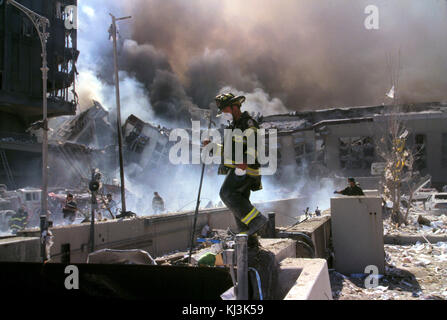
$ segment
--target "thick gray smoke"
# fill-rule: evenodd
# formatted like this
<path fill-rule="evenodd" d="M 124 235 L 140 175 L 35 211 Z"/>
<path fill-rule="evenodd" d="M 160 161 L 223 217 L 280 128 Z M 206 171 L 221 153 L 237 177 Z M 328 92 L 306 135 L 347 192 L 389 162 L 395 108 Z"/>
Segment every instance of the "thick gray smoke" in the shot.
<path fill-rule="evenodd" d="M 259 0 L 128 0 L 79 0 L 79 47 L 80 51 L 78 91 L 83 109 L 89 107 L 91 98 L 97 100 L 112 112 L 115 108 L 115 94 L 113 80 L 112 43 L 107 38 L 111 12 L 118 16 L 132 15 L 132 19 L 119 22 L 119 56 L 121 91 L 122 120 L 132 113 L 145 120 L 171 127 L 188 125 L 190 118 L 190 110 L 195 107 L 208 108 L 217 93 L 231 91 L 248 97 L 244 107 L 251 112 L 260 112 L 264 115 L 299 110 L 338 106 L 375 105 L 383 103 L 385 94 L 391 86 L 386 56 L 393 55 L 397 64 L 397 51 L 401 52 L 401 64 L 399 96 L 402 102 L 441 101 L 446 99 L 447 73 L 445 31 L 447 27 L 447 16 L 446 2 L 439 0 L 377 0 L 373 2 L 379 9 L 379 30 L 365 30 L 365 8 L 371 2 L 364 0 L 315 1 L 307 0 L 287 0 L 281 1 Z M 169 197 L 169 210 L 176 210 L 195 198 L 200 175 L 200 166 L 188 166 L 178 170 L 175 177 L 160 177 L 157 172 L 131 174 L 139 169 L 128 167 L 128 187 L 142 199 L 146 197 L 143 211 L 148 210 L 153 191 L 159 191 L 162 196 Z M 253 194 L 254 199 L 265 200 L 278 198 L 285 194 L 296 195 L 312 183 L 308 178 L 291 176 L 290 187 L 285 191 L 265 178 L 264 190 Z M 213 172 L 206 176 L 203 197 L 218 202 L 218 188 L 223 180 Z M 315 203 L 327 202 L 334 186 L 330 185 L 314 193 Z M 173 181 L 178 192 L 172 197 Z M 132 205 L 131 209 L 137 210 L 139 204 Z"/>
<path fill-rule="evenodd" d="M 382 103 L 385 92 L 390 88 L 389 71 L 386 64 L 386 54 L 396 56 L 400 47 L 401 57 L 400 97 L 403 102 L 433 101 L 446 99 L 445 87 L 447 83 L 445 56 L 447 52 L 447 45 L 444 40 L 447 27 L 447 13 L 445 1 L 437 0 L 417 1 L 399 0 L 394 1 L 378 0 L 373 2 L 379 9 L 379 30 L 368 30 L 363 26 L 367 15 L 363 12 L 370 1 L 314 1 L 306 0 L 272 1 L 266 0 L 228 1 L 185 1 L 136 0 L 127 2 L 127 8 L 133 15 L 131 37 L 141 45 L 150 44 L 165 53 L 170 64 L 183 83 L 193 102 L 202 107 L 207 107 L 210 100 L 223 86 L 229 86 L 245 92 L 260 88 L 273 97 L 281 99 L 285 106 L 293 110 L 332 106 L 373 105 Z"/>
<path fill-rule="evenodd" d="M 393 1 L 377 0 L 374 4 L 379 8 L 379 30 L 368 30 L 363 26 L 367 15 L 363 12 L 370 1 L 334 1 L 287 0 L 283 1 L 253 0 L 242 1 L 194 0 L 190 1 L 132 0 L 126 2 L 97 0 L 87 2 L 80 0 L 82 24 L 79 36 L 88 31 L 88 38 L 81 41 L 79 45 L 82 51 L 80 65 L 87 61 L 102 82 L 112 83 L 112 64 L 111 43 L 107 41 L 107 29 L 110 23 L 109 10 L 117 15 L 132 15 L 132 20 L 120 21 L 120 69 L 126 72 L 122 75 L 140 82 L 150 103 L 143 108 L 153 110 L 157 119 L 182 123 L 189 122 L 189 108 L 194 105 L 207 109 L 214 96 L 227 87 L 249 94 L 261 93 L 282 103 L 281 111 L 307 109 L 335 106 L 376 105 L 384 102 L 384 96 L 391 86 L 386 56 L 392 55 L 396 64 L 399 48 L 402 68 L 399 81 L 399 94 L 401 102 L 441 101 L 446 99 L 447 65 L 444 60 L 447 49 L 444 39 L 447 28 L 447 16 L 446 2 L 439 0 L 416 1 L 400 0 Z M 84 43 L 89 43 L 87 56 Z M 95 29 L 94 35 L 86 27 Z"/>

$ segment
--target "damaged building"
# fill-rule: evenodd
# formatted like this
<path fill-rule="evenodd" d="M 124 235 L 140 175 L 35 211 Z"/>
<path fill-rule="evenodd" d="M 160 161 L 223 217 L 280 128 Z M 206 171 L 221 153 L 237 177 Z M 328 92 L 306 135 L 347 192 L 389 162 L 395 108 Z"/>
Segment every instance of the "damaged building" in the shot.
<path fill-rule="evenodd" d="M 143 169 L 149 167 L 158 167 L 160 164 L 169 162 L 169 139 L 170 129 L 163 127 L 159 125 L 157 126 L 143 121 L 134 115 L 130 115 L 125 122 L 123 128 L 123 133 L 125 146 L 125 158 L 128 163 L 136 163 Z"/>
<path fill-rule="evenodd" d="M 447 183 L 447 130 L 445 126 L 447 115 L 447 104 L 439 103 L 421 103 L 399 106 L 399 111 L 395 112 L 394 106 L 382 106 L 338 108 L 310 111 L 268 116 L 264 117 L 262 126 L 267 129 L 275 127 L 278 131 L 278 176 L 286 166 L 296 165 L 297 170 L 305 166 L 310 175 L 325 176 L 330 175 L 367 177 L 372 175 L 371 164 L 383 161 L 378 154 L 377 149 L 391 119 L 396 119 L 402 122 L 409 132 L 407 143 L 409 148 L 416 148 L 419 154 L 414 167 L 423 175 L 432 175 L 432 185 L 440 187 Z"/>
<path fill-rule="evenodd" d="M 7 5 L 6 1 L 1 1 L 0 6 L 1 21 L 0 26 L 0 173 L 0 183 L 5 184 L 11 189 L 17 188 L 28 185 L 39 185 L 41 180 L 41 146 L 31 134 L 27 132 L 27 128 L 34 122 L 42 119 L 43 114 L 42 103 L 41 43 L 37 32 L 31 20 L 22 12 L 12 5 Z M 29 0 L 20 0 L 19 3 L 39 14 L 48 18 L 50 25 L 47 45 L 48 75 L 48 118 L 75 114 L 77 101 L 74 91 L 76 68 L 76 63 L 79 53 L 77 49 L 77 29 L 66 29 L 64 23 L 68 18 L 65 13 L 65 6 L 78 4 L 76 0 L 43 1 Z"/>

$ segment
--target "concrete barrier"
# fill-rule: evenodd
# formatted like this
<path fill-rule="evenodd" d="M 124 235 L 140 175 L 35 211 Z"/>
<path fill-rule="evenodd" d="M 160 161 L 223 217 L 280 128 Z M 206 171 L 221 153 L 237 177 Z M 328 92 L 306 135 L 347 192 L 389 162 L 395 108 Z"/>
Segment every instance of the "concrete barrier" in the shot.
<path fill-rule="evenodd" d="M 176 250 L 186 250 L 189 246 L 194 215 L 193 210 L 188 212 L 172 213 L 121 220 L 113 220 L 95 223 L 95 250 L 104 249 L 141 249 L 149 252 L 152 257 L 157 257 Z M 89 253 L 90 231 L 90 223 L 74 225 L 53 227 L 54 243 L 51 249 L 52 261 L 57 262 L 85 263 Z M 200 235 L 200 231 L 206 223 L 213 229 L 237 228 L 233 215 L 227 208 L 201 209 L 198 216 L 196 235 Z M 279 225 L 291 219 L 284 216 L 299 215 L 299 208 L 304 198 L 295 198 L 255 204 L 257 208 L 265 215 L 270 211 L 276 212 L 276 218 Z M 20 236 L 31 237 L 40 237 L 39 229 L 20 231 Z M 0 246 L 0 256 L 2 255 Z"/>
<path fill-rule="evenodd" d="M 331 224 L 330 220 L 331 218 L 328 214 L 328 216 L 317 217 L 310 219 L 290 228 L 280 228 L 278 232 L 278 237 L 283 238 L 287 238 L 304 241 L 303 240 L 299 233 L 303 233 L 311 238 L 313 246 L 315 250 L 315 258 L 321 258 L 328 259 L 330 255 L 329 254 L 331 231 Z M 306 251 L 298 243 L 297 248 L 297 257 L 310 257 Z"/>
<path fill-rule="evenodd" d="M 5 262 L 37 262 L 41 261 L 40 254 L 40 238 L 32 237 L 16 237 L 12 238 L 0 239 L 0 261 Z"/>
<path fill-rule="evenodd" d="M 277 292 L 280 296 L 285 294 L 284 300 L 333 300 L 328 270 L 326 260 L 322 259 L 311 259 L 287 258 L 281 262 L 278 278 L 279 287 Z"/>
<path fill-rule="evenodd" d="M 384 274 L 385 269 L 384 266 L 385 259 L 383 235 L 383 227 L 381 201 L 381 197 L 349 196 L 341 197 L 331 198 L 331 213 L 332 235 L 335 258 L 335 269 L 342 274 L 364 273 L 367 266 L 372 265 L 376 266 L 380 274 Z"/>
<path fill-rule="evenodd" d="M 425 236 L 414 234 L 400 234 L 398 235 L 384 235 L 384 244 L 401 245 L 413 245 L 418 242 L 425 243 L 428 241 L 432 244 L 439 242 L 447 242 L 447 235 L 423 235 Z"/>

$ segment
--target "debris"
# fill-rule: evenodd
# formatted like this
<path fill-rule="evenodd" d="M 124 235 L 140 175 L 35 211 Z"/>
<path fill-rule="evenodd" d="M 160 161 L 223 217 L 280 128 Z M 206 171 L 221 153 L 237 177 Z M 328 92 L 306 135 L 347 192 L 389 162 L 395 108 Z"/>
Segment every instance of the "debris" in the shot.
<path fill-rule="evenodd" d="M 208 252 L 201 256 L 197 262 L 198 266 L 211 266 L 209 267 L 215 266 L 216 260 L 216 254 L 212 253 L 213 252 Z"/>
<path fill-rule="evenodd" d="M 431 223 L 429 219 L 422 217 L 422 215 L 419 215 L 418 218 L 417 222 L 422 225 L 429 226 L 431 225 Z"/>

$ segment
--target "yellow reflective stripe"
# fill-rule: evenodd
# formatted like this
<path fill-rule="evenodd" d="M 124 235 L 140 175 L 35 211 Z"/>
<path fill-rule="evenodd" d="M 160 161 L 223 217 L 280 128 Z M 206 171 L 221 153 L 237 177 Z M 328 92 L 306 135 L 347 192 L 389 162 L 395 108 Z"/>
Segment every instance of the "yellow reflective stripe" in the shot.
<path fill-rule="evenodd" d="M 244 142 L 243 140 L 243 136 L 233 136 L 233 140 L 238 143 L 240 143 Z"/>
<path fill-rule="evenodd" d="M 254 206 L 251 211 L 242 219 L 240 220 L 245 223 L 246 223 L 246 222 L 250 217 L 256 210 L 256 209 Z"/>
<path fill-rule="evenodd" d="M 260 212 L 254 207 L 247 216 L 242 219 L 241 221 L 247 225 L 256 217 L 258 216 Z"/>
<path fill-rule="evenodd" d="M 248 225 L 252 220 L 260 214 L 261 213 L 257 210 L 256 209 L 256 214 L 255 214 L 248 220 L 246 224 Z"/>

